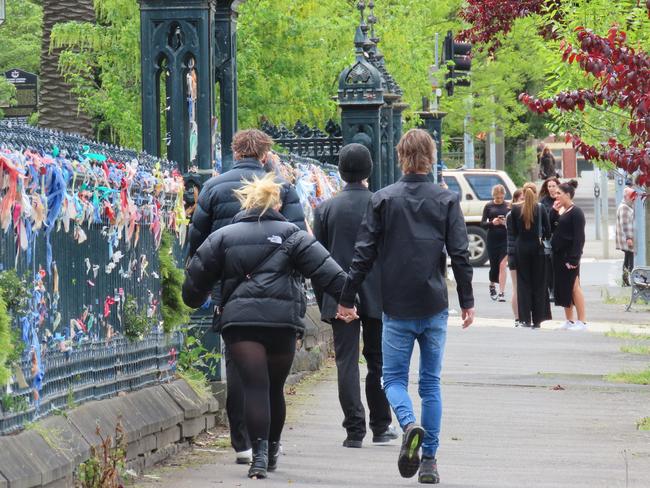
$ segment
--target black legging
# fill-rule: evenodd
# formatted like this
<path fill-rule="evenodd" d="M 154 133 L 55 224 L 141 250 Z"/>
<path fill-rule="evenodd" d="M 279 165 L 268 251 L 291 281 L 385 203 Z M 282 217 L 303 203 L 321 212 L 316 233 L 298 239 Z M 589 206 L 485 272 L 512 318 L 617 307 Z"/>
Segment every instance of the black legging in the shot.
<path fill-rule="evenodd" d="M 223 336 L 228 346 L 231 358 L 241 378 L 245 394 L 245 414 L 247 427 L 251 442 L 260 439 L 276 442 L 280 439 L 286 416 L 286 407 L 284 397 L 284 385 L 290 371 L 295 353 L 296 335 L 294 329 L 239 326 L 223 330 Z"/>

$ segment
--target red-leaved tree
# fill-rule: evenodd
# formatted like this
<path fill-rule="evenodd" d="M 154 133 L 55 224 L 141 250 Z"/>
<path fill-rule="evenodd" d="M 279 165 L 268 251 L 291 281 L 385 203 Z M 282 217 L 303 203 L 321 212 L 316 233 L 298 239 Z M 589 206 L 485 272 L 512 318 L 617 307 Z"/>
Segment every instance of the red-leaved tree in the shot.
<path fill-rule="evenodd" d="M 650 56 L 645 51 L 637 50 L 627 44 L 626 34 L 617 27 L 612 27 L 606 37 L 600 36 L 580 26 L 576 31 L 580 46 L 562 45 L 563 52 L 562 59 L 569 64 L 576 63 L 597 81 L 591 90 L 577 90 L 560 93 L 552 98 L 540 99 L 524 93 L 518 98 L 533 111 L 542 115 L 555 107 L 563 111 L 584 110 L 588 105 L 617 107 L 629 112 L 630 120 L 628 127 L 631 137 L 631 143 L 625 145 L 612 138 L 600 148 L 587 144 L 577 134 L 567 133 L 567 142 L 572 142 L 577 151 L 590 160 L 610 161 L 628 173 L 639 173 L 638 183 L 643 186 L 650 185 Z"/>

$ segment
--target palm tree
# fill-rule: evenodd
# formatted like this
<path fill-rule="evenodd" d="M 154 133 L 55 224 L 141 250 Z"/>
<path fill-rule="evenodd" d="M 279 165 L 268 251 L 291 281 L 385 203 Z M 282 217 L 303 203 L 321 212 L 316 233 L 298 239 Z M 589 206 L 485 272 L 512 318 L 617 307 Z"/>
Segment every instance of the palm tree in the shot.
<path fill-rule="evenodd" d="M 44 127 L 90 136 L 94 133 L 91 118 L 79 109 L 77 98 L 72 94 L 70 85 L 66 83 L 58 68 L 59 50 L 50 50 L 50 38 L 52 29 L 55 24 L 70 21 L 95 22 L 95 13 L 92 0 L 43 0 L 43 35 L 41 55 L 39 117 L 39 124 Z"/>

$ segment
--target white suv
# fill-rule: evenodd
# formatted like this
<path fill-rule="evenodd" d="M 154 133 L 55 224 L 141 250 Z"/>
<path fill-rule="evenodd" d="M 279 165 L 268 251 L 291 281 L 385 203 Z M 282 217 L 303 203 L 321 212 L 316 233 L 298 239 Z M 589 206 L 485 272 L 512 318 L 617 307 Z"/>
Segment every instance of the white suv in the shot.
<path fill-rule="evenodd" d="M 443 170 L 443 178 L 449 189 L 459 194 L 461 199 L 461 207 L 464 214 L 469 240 L 470 262 L 473 266 L 482 266 L 488 261 L 487 246 L 487 232 L 481 225 L 483 210 L 486 204 L 492 200 L 492 188 L 499 183 L 506 188 L 506 200 L 511 201 L 516 187 L 506 172 L 502 171 L 478 169 L 462 169 L 460 170 Z"/>

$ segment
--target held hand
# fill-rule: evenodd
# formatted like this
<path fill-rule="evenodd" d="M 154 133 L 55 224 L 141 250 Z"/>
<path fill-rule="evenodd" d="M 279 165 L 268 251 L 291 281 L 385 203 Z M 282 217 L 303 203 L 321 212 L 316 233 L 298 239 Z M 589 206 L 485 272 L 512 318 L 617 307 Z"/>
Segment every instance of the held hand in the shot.
<path fill-rule="evenodd" d="M 473 308 L 469 308 L 471 309 L 462 309 L 462 316 L 461 316 L 463 321 L 462 328 L 465 329 L 469 327 L 474 321 L 475 313 L 475 309 Z"/>
<path fill-rule="evenodd" d="M 356 307 L 350 308 L 345 307 L 339 304 L 337 314 L 335 318 L 339 320 L 342 320 L 349 324 L 353 321 L 358 319 Z"/>

